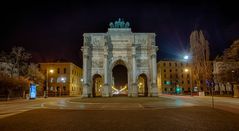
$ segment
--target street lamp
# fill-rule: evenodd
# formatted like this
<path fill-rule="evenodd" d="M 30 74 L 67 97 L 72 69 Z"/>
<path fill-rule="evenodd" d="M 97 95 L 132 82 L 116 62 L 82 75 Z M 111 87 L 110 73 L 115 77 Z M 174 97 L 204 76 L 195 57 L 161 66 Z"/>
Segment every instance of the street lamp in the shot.
<path fill-rule="evenodd" d="M 61 82 L 60 93 L 59 95 L 61 96 L 62 95 L 63 85 L 66 81 L 66 78 L 65 77 L 61 77 L 60 82 Z"/>
<path fill-rule="evenodd" d="M 83 90 L 83 81 L 84 81 L 82 77 L 80 80 L 81 82 L 81 86 L 80 93 L 82 96 Z"/>
<path fill-rule="evenodd" d="M 46 76 L 46 85 L 45 98 L 48 97 L 48 89 L 49 91 L 48 83 L 48 79 L 49 71 L 52 75 L 54 72 L 54 70 L 52 69 L 48 69 L 47 67 Z"/>
<path fill-rule="evenodd" d="M 192 70 L 187 68 L 184 70 L 187 74 L 189 71 L 190 79 L 190 84 L 191 96 L 193 96 L 192 93 L 193 90 L 192 83 L 191 71 Z"/>
<path fill-rule="evenodd" d="M 184 57 L 185 60 L 188 60 L 189 58 L 188 54 L 187 56 L 186 54 Z"/>

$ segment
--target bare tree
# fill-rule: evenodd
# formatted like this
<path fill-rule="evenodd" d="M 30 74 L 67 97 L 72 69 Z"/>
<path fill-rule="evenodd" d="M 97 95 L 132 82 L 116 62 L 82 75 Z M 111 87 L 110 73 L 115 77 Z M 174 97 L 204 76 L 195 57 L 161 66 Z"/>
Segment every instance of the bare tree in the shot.
<path fill-rule="evenodd" d="M 27 67 L 28 63 L 27 63 L 30 58 L 31 58 L 31 54 L 26 52 L 24 48 L 22 47 L 13 47 L 11 53 L 10 52 L 11 58 L 11 62 L 18 71 L 18 78 L 21 74 L 22 76 L 26 75 L 27 71 Z"/>
<path fill-rule="evenodd" d="M 29 80 L 34 81 L 32 82 L 38 83 L 38 84 L 43 82 L 45 78 L 43 73 L 40 72 L 37 66 L 37 64 L 31 63 L 28 68 L 27 76 Z"/>
<path fill-rule="evenodd" d="M 27 78 L 24 76 L 27 74 L 29 59 L 31 58 L 31 54 L 26 52 L 24 48 L 22 47 L 13 47 L 11 52 L 10 53 L 6 53 L 2 51 L 0 55 L 0 61 L 2 62 L 1 65 L 5 65 L 5 66 L 7 70 L 7 74 L 6 72 L 3 74 L 10 76 L 10 78 L 6 77 L 2 81 L 2 83 L 5 83 L 7 90 L 12 91 L 17 89 L 24 98 L 25 94 L 25 91 L 29 85 Z M 14 78 L 14 73 L 16 77 L 17 76 L 18 77 Z M 8 84 L 11 83 L 13 84 Z"/>
<path fill-rule="evenodd" d="M 196 85 L 200 87 L 201 85 L 200 79 L 201 80 L 212 80 L 212 66 L 209 64 L 211 64 L 209 60 L 209 47 L 208 42 L 204 36 L 202 31 L 200 30 L 196 30 L 192 32 L 190 36 L 190 46 L 191 46 L 190 50 L 192 57 L 192 73 L 194 81 L 196 81 Z"/>

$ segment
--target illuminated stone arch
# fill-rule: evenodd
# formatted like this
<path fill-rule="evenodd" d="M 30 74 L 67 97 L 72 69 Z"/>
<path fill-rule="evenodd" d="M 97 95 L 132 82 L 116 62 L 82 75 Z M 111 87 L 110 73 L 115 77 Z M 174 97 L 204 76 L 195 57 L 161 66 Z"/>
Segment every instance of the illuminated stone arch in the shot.
<path fill-rule="evenodd" d="M 109 28 L 107 33 L 84 33 L 84 41 L 82 49 L 83 55 L 83 97 L 88 97 L 93 96 L 91 91 L 92 77 L 97 71 L 102 76 L 104 83 L 103 88 L 102 97 L 108 97 L 112 96 L 112 70 L 115 65 L 123 64 L 127 69 L 128 83 L 128 96 L 137 97 L 138 95 L 138 90 L 137 81 L 138 73 L 142 72 L 146 73 L 149 91 L 149 96 L 158 96 L 157 79 L 157 74 L 156 53 L 158 48 L 155 44 L 155 33 L 133 33 L 129 27 L 125 28 Z"/>

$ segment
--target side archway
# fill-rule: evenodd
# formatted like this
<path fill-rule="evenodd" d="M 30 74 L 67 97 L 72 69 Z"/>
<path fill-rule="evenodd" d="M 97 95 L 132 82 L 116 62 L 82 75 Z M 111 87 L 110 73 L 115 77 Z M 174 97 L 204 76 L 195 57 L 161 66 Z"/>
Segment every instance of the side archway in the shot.
<path fill-rule="evenodd" d="M 147 75 L 145 74 L 140 74 L 138 77 L 137 83 L 138 81 L 137 85 L 138 83 L 138 96 L 142 96 L 147 97 L 148 95 L 148 88 Z"/>
<path fill-rule="evenodd" d="M 101 75 L 97 74 L 95 74 L 92 78 L 93 83 L 92 84 L 92 97 L 97 97 L 102 96 L 103 84 L 103 79 Z"/>

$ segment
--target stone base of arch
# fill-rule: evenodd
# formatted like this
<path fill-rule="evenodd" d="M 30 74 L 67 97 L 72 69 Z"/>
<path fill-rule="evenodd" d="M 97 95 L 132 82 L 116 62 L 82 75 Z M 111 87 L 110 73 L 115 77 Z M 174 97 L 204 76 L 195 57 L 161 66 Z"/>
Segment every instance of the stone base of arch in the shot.
<path fill-rule="evenodd" d="M 103 88 L 104 88 L 102 95 L 102 97 L 109 97 L 110 96 L 109 93 L 109 85 L 108 84 L 104 84 Z"/>
<path fill-rule="evenodd" d="M 131 92 L 132 91 L 130 96 L 134 97 L 138 97 L 138 87 L 136 83 L 132 83 L 131 88 L 132 88 Z"/>
<path fill-rule="evenodd" d="M 151 85 L 150 96 L 154 97 L 158 97 L 158 91 L 157 84 L 156 83 L 152 83 Z"/>
<path fill-rule="evenodd" d="M 87 84 L 84 84 L 83 88 L 83 92 L 82 97 L 91 97 L 92 95 L 91 91 L 88 89 L 90 89 L 90 85 L 86 83 Z"/>

